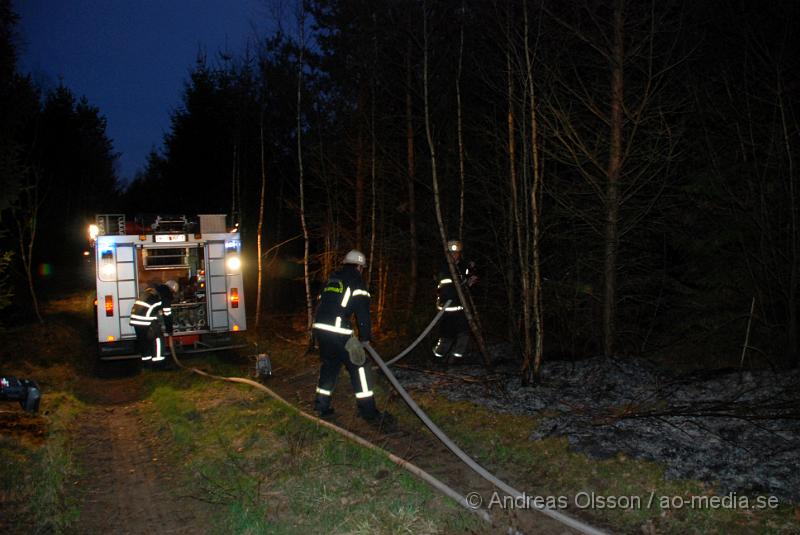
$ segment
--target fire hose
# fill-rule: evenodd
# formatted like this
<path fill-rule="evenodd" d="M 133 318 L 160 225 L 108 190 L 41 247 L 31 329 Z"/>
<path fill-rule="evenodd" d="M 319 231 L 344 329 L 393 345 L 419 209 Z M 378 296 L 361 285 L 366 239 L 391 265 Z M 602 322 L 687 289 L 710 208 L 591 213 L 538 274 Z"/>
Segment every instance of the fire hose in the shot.
<path fill-rule="evenodd" d="M 526 499 L 524 495 L 489 472 L 477 463 L 447 437 L 443 432 L 414 401 L 394 376 L 375 350 L 370 344 L 366 342 L 365 347 L 396 390 L 411 409 L 438 439 L 460 459 L 479 475 L 506 493 L 516 498 Z M 529 500 L 536 510 L 556 520 L 561 523 L 588 535 L 605 535 L 605 532 L 593 527 L 556 510 L 546 507 Z"/>
<path fill-rule="evenodd" d="M 451 300 L 447 300 L 433 319 L 426 328 L 422 332 L 415 341 L 411 343 L 408 347 L 396 356 L 386 362 L 386 366 L 390 366 L 402 358 L 416 347 L 427 335 L 434 326 L 438 323 L 445 311 L 452 301 Z"/>
<path fill-rule="evenodd" d="M 470 457 L 445 434 L 414 401 L 392 373 L 371 344 L 367 341 L 364 346 L 380 369 L 413 412 L 443 444 L 471 469 L 484 479 L 512 497 L 525 500 L 526 495 L 512 487 L 489 472 Z M 446 495 L 457 501 L 460 505 L 477 514 L 487 522 L 493 523 L 488 511 L 471 506 L 467 498 L 415 465 L 381 448 L 350 432 L 331 423 L 302 412 L 297 411 L 304 417 L 337 432 L 366 447 L 383 453 L 393 462 L 421 478 Z M 534 500 L 526 500 L 539 512 L 567 526 L 587 535 L 607 535 L 605 532 L 570 516 L 548 507 L 539 504 Z M 293 408 L 293 406 L 276 393 L 262 384 L 251 380 L 237 377 L 225 377 L 213 375 L 198 369 L 184 367 L 177 358 L 171 336 L 168 342 L 173 359 L 179 367 L 201 375 L 229 382 L 248 384 L 262 390 L 275 399 Z M 394 363 L 416 346 L 439 320 L 444 310 L 446 304 L 431 322 L 422 335 L 415 340 L 410 347 L 389 361 Z M 516 530 L 508 528 L 508 532 L 512 533 Z"/>
<path fill-rule="evenodd" d="M 202 376 L 217 380 L 250 385 L 264 392 L 281 403 L 296 411 L 303 417 L 340 434 L 360 445 L 383 454 L 392 462 L 422 479 L 440 492 L 454 500 L 463 507 L 476 514 L 483 520 L 494 525 L 492 518 L 485 509 L 477 508 L 469 502 L 467 498 L 421 468 L 406 460 L 399 457 L 353 433 L 332 423 L 306 413 L 298 409 L 278 394 L 261 383 L 245 378 L 220 376 L 206 372 L 197 368 L 184 366 L 177 357 L 171 336 L 169 342 L 170 351 L 174 362 L 180 368 Z M 519 532 L 509 527 L 506 532 L 513 535 L 521 535 Z"/>

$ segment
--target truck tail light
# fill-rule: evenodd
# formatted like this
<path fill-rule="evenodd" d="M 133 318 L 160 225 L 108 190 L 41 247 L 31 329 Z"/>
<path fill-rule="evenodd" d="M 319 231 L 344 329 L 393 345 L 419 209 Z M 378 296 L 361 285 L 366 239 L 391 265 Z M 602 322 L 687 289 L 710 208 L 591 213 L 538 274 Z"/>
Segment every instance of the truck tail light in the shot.
<path fill-rule="evenodd" d="M 114 306 L 113 299 L 112 295 L 106 295 L 105 298 L 105 313 L 107 317 L 109 317 L 113 316 L 113 312 Z"/>
<path fill-rule="evenodd" d="M 230 293 L 230 297 L 231 307 L 234 308 L 238 308 L 239 306 L 239 299 L 238 288 L 232 288 Z"/>

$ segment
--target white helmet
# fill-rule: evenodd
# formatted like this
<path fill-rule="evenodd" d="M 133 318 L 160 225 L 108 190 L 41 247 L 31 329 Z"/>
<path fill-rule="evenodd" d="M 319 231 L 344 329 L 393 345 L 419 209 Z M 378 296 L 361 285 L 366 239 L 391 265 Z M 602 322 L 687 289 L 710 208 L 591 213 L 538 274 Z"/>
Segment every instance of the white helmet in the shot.
<path fill-rule="evenodd" d="M 366 259 L 365 255 L 361 252 L 357 250 L 350 250 L 346 255 L 343 262 L 345 264 L 353 264 L 364 267 L 366 264 Z"/>
<path fill-rule="evenodd" d="M 177 295 L 179 289 L 179 285 L 176 281 L 171 279 L 171 280 L 166 281 L 165 284 L 171 291 L 173 295 Z"/>
<path fill-rule="evenodd" d="M 451 240 L 447 242 L 447 250 L 452 253 L 453 252 L 461 252 L 463 248 L 461 241 L 457 240 Z"/>

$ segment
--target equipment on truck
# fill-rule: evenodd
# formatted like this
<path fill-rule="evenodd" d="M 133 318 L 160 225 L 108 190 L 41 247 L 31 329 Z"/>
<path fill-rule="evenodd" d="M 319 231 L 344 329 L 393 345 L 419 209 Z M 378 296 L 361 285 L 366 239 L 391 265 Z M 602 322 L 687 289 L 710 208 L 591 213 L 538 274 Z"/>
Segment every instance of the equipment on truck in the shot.
<path fill-rule="evenodd" d="M 15 377 L 8 376 L 0 377 L 0 400 L 7 401 L 18 401 L 22 408 L 28 412 L 33 413 L 38 412 L 41 398 L 41 393 L 37 383 L 35 381 L 27 379 L 19 379 Z"/>
<path fill-rule="evenodd" d="M 237 224 L 229 223 L 225 214 L 203 214 L 196 217 L 162 215 L 129 219 L 123 214 L 99 214 L 90 228 L 90 244 L 93 248 L 94 267 L 97 293 L 97 339 L 101 361 L 137 358 L 135 343 L 136 335 L 130 321 L 131 310 L 140 291 L 149 285 L 166 284 L 175 293 L 171 308 L 176 343 L 187 353 L 234 347 L 233 335 L 246 329 L 241 253 L 241 239 Z"/>

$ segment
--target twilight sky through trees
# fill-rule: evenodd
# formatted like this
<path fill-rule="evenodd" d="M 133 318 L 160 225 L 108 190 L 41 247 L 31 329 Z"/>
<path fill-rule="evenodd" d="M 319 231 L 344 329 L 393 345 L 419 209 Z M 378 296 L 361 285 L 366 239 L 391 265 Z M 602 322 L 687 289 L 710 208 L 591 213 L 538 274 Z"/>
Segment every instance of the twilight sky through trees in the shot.
<path fill-rule="evenodd" d="M 54 2 L 46 0 L 15 0 L 13 6 L 20 16 L 19 29 L 20 72 L 29 72 L 45 89 L 57 85 L 60 80 L 78 96 L 84 95 L 108 119 L 108 132 L 120 157 L 118 170 L 122 180 L 128 180 L 145 165 L 145 157 L 152 147 L 160 147 L 163 134 L 168 130 L 170 112 L 180 104 L 181 91 L 199 51 L 205 51 L 211 60 L 217 52 L 227 51 L 236 55 L 242 54 L 252 32 L 252 22 L 267 20 L 267 7 L 258 0 L 241 0 L 234 2 L 219 0 L 172 0 L 165 2 L 154 0 L 72 0 L 68 2 Z"/>

